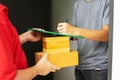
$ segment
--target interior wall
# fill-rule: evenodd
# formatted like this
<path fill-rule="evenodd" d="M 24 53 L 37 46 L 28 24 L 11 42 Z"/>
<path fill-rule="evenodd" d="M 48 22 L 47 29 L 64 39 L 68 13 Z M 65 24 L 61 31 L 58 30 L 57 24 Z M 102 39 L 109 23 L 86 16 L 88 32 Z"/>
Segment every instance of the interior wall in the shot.
<path fill-rule="evenodd" d="M 73 11 L 74 5 L 74 1 L 76 0 L 52 0 L 52 20 L 53 18 L 52 22 L 53 26 L 52 24 L 53 28 L 53 31 L 56 31 L 57 26 L 59 22 L 64 22 L 64 20 L 68 18 L 69 19 L 68 23 L 71 23 Z M 74 66 L 70 66 L 72 67 L 67 67 L 60 70 L 54 73 L 54 80 L 75 80 L 74 75 Z M 71 49 L 74 49 L 75 51 L 76 47 L 76 41 L 71 41 Z"/>
<path fill-rule="evenodd" d="M 120 8 L 119 10 L 120 6 L 120 0 L 113 0 L 113 9 L 114 7 L 113 12 L 113 41 L 112 56 L 112 71 L 111 80 L 120 80 L 120 75 L 119 77 L 120 71 L 120 61 L 119 63 L 120 59 Z"/>
<path fill-rule="evenodd" d="M 59 22 L 65 22 L 63 21 L 67 18 L 70 20 L 67 22 L 71 22 L 73 11 L 74 1 L 76 0 L 52 0 L 52 14 L 53 22 L 52 20 L 53 26 L 53 30 L 56 31 L 57 25 Z"/>
<path fill-rule="evenodd" d="M 51 4 L 50 6 L 51 0 L 0 0 L 0 4 L 1 3 L 5 5 L 9 8 L 9 17 L 11 21 L 16 28 L 19 34 L 23 33 L 23 32 L 27 31 L 27 28 L 32 27 L 38 27 L 42 28 L 46 30 L 50 30 L 50 12 Z M 40 51 L 42 51 L 42 44 L 40 40 L 39 42 L 35 43 L 27 42 L 26 44 L 22 45 L 23 48 L 25 52 L 27 59 L 29 67 L 34 65 L 35 63 L 35 54 L 33 53 Z M 52 73 L 44 77 L 42 76 L 38 76 L 32 80 L 53 80 L 53 75 Z"/>

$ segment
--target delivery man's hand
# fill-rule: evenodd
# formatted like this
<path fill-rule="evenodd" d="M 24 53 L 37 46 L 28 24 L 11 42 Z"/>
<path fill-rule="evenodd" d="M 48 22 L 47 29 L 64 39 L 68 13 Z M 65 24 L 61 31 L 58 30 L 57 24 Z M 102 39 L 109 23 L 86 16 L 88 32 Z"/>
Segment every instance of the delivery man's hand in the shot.
<path fill-rule="evenodd" d="M 26 33 L 27 39 L 28 41 L 32 42 L 36 42 L 40 40 L 42 35 L 40 32 L 27 31 Z"/>
<path fill-rule="evenodd" d="M 60 68 L 54 65 L 47 60 L 47 58 L 48 54 L 44 54 L 44 55 L 38 62 L 35 66 L 38 71 L 38 74 L 41 75 L 46 75 L 50 72 L 55 72 L 55 71 L 60 69 Z"/>
<path fill-rule="evenodd" d="M 36 42 L 40 40 L 42 36 L 42 33 L 38 32 L 28 31 L 24 33 L 20 35 L 19 34 L 20 43 L 23 44 L 24 44 L 24 43 L 29 41 L 30 42 Z"/>

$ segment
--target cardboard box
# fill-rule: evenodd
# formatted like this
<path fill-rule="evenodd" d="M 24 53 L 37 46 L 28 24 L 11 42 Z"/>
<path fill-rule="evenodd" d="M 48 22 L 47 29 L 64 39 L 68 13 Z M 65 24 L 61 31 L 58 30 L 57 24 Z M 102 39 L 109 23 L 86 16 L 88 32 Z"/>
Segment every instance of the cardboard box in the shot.
<path fill-rule="evenodd" d="M 73 66 L 78 65 L 78 52 L 76 51 L 69 51 L 71 52 L 63 53 L 52 53 L 54 54 L 48 53 L 48 60 L 55 65 L 62 68 L 63 67 Z M 36 60 L 36 64 L 38 62 L 45 53 L 43 52 L 36 52 L 35 54 Z"/>
<path fill-rule="evenodd" d="M 70 52 L 70 44 L 69 37 L 64 37 L 66 36 L 62 37 L 45 37 L 42 39 L 43 45 L 43 50 L 42 48 L 43 52 L 53 53 L 54 51 L 54 53 L 61 52 L 59 53 L 66 52 Z"/>
<path fill-rule="evenodd" d="M 36 64 L 40 58 L 41 60 L 41 58 L 44 54 L 45 53 L 49 54 L 48 55 L 48 60 L 55 65 L 61 67 L 65 67 L 78 65 L 78 52 L 76 51 L 70 51 L 70 42 L 69 37 L 65 36 L 60 37 L 62 36 L 58 37 L 43 37 L 42 41 L 43 43 L 43 48 L 42 50 L 44 51 L 40 52 L 36 52 L 35 55 Z"/>

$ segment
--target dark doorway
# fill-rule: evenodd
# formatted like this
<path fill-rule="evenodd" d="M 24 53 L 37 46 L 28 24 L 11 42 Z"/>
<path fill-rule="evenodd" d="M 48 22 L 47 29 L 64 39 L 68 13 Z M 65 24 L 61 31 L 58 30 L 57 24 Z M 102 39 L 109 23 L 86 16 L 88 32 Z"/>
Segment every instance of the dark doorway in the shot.
<path fill-rule="evenodd" d="M 0 0 L 0 4 L 1 3 L 5 5 L 9 8 L 9 17 L 11 21 L 16 28 L 19 34 L 23 33 L 23 32 L 27 31 L 27 28 L 32 27 L 38 27 L 42 28 L 46 30 L 50 30 L 51 29 L 50 25 L 51 25 L 50 15 L 52 14 L 50 14 L 51 8 L 51 0 L 11 0 L 13 1 L 9 0 Z M 42 44 L 40 40 L 39 42 L 35 43 L 27 42 L 27 43 L 23 45 L 23 48 L 25 52 L 27 59 L 29 67 L 34 65 L 35 63 L 35 57 L 34 53 L 38 51 L 42 51 Z M 48 75 L 44 77 L 42 76 L 38 76 L 32 80 L 53 80 L 53 73 L 52 73 L 48 74 Z"/>

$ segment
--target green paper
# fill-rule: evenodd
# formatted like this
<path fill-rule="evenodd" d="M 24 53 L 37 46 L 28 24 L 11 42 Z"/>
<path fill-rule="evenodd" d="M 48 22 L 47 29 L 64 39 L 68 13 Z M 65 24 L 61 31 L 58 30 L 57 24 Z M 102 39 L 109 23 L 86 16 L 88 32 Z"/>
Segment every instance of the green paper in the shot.
<path fill-rule="evenodd" d="M 39 32 L 47 34 L 57 35 L 62 36 L 67 36 L 75 38 L 85 38 L 81 36 L 76 36 L 68 34 L 63 34 L 56 32 L 50 31 L 46 31 L 42 29 L 36 28 L 28 28 L 28 30 L 33 30 L 31 31 Z"/>

